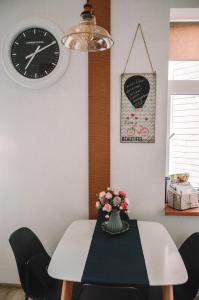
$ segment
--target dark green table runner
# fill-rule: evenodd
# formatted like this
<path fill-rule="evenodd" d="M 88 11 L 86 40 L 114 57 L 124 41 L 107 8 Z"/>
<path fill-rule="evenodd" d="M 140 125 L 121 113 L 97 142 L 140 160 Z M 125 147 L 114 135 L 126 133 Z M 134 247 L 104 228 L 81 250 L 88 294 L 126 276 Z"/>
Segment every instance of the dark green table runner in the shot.
<path fill-rule="evenodd" d="M 101 220 L 98 220 L 96 224 L 87 258 L 82 278 L 83 283 L 101 284 L 123 286 L 149 285 L 148 277 L 144 257 L 141 242 L 138 227 L 136 220 L 129 220 L 130 227 L 129 231 L 119 235 L 111 236 L 105 233 L 101 229 Z"/>

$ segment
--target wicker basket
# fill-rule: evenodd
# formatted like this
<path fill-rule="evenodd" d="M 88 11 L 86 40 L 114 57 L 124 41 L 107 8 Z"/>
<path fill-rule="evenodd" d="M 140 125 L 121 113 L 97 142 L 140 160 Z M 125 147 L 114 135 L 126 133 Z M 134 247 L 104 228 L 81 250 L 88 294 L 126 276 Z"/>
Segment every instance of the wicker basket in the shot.
<path fill-rule="evenodd" d="M 174 208 L 178 210 L 185 210 L 193 208 L 199 207 L 199 193 L 197 192 L 193 192 L 189 194 L 181 194 L 177 193 L 174 189 L 170 188 L 168 188 L 167 193 L 168 206 Z"/>

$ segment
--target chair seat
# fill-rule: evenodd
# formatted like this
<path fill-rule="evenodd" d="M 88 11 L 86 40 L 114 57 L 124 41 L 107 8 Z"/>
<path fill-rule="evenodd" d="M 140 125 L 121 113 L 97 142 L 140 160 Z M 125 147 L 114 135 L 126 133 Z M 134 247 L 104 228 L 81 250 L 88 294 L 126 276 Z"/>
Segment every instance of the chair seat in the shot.
<path fill-rule="evenodd" d="M 143 298 L 140 293 L 136 288 L 130 287 L 120 287 L 104 286 L 88 285 L 84 285 L 80 294 L 79 300 L 112 300 L 110 299 L 117 300 L 143 300 Z"/>

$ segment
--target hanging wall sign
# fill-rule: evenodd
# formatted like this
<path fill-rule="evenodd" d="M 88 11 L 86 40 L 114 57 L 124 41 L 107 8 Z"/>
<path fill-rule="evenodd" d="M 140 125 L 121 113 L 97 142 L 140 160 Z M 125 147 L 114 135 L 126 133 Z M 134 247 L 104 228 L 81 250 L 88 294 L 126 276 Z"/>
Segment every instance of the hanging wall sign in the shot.
<path fill-rule="evenodd" d="M 124 69 L 121 79 L 121 143 L 155 143 L 155 123 L 156 101 L 156 73 L 154 72 L 151 60 L 149 54 L 145 39 L 142 30 L 140 23 L 137 28 L 131 47 Z M 139 29 L 140 29 L 142 37 L 152 72 L 150 73 L 125 73 L 134 43 Z"/>
<path fill-rule="evenodd" d="M 121 79 L 122 81 L 121 113 L 121 142 L 128 143 L 155 143 L 155 122 L 156 100 L 156 77 L 155 73 L 144 73 L 142 74 L 123 74 Z"/>

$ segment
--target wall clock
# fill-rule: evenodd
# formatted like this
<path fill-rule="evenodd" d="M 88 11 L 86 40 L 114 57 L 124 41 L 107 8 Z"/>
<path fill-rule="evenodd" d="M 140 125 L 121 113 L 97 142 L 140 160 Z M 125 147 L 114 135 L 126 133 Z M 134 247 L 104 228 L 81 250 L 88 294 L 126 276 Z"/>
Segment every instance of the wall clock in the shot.
<path fill-rule="evenodd" d="M 32 19 L 18 23 L 8 36 L 2 48 L 2 59 L 4 67 L 8 75 L 20 85 L 30 88 L 41 88 L 52 84 L 65 72 L 69 63 L 69 52 L 61 45 L 61 40 L 63 33 L 56 25 L 46 20 L 40 19 Z"/>
<path fill-rule="evenodd" d="M 28 78 L 36 79 L 44 77 L 51 73 L 57 65 L 59 60 L 60 50 L 58 42 L 54 36 L 48 31 L 44 29 L 35 27 L 24 30 L 20 33 L 14 40 L 11 47 L 11 59 L 14 66 L 17 72 Z"/>

